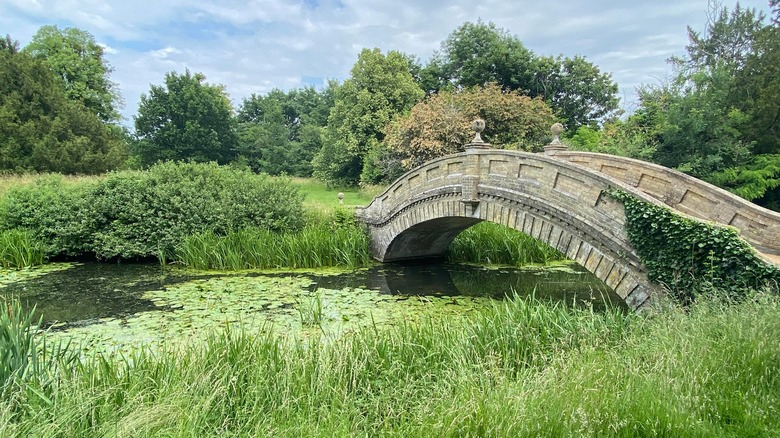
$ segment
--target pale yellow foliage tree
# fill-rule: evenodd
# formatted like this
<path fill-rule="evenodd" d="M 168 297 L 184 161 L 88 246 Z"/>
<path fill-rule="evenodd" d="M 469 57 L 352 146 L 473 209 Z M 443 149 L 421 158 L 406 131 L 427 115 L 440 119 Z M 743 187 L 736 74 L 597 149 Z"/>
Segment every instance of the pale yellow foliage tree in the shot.
<path fill-rule="evenodd" d="M 496 148 L 518 149 L 529 151 L 540 151 L 551 127 L 556 120 L 550 107 L 538 97 L 534 99 L 516 92 L 503 91 L 497 84 L 489 84 L 483 87 L 476 87 L 461 91 L 451 92 L 446 91 L 434 95 L 415 105 L 406 116 L 398 118 L 386 128 L 384 143 L 386 154 L 400 161 L 402 167 L 407 170 L 433 158 L 462 151 L 475 135 L 470 126 L 475 118 L 483 118 L 487 125 L 482 137 Z"/>

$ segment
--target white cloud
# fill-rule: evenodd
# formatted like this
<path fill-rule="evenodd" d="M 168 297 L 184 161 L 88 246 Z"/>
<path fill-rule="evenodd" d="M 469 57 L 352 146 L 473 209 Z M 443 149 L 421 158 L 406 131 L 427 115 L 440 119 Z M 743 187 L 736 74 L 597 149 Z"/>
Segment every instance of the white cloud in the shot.
<path fill-rule="evenodd" d="M 655 2 L 631 2 L 623 0 L 549 0 L 543 3 L 529 0 L 485 0 L 477 2 L 462 0 L 319 0 L 315 6 L 306 0 L 153 0 L 9 0 L 0 19 L 0 28 L 25 44 L 40 25 L 76 26 L 93 34 L 104 46 L 107 58 L 114 68 L 112 79 L 117 82 L 127 103 L 125 113 L 128 118 L 136 112 L 140 93 L 148 92 L 149 84 L 161 84 L 167 71 L 203 72 L 211 83 L 223 83 L 236 103 L 251 94 L 302 86 L 304 78 L 345 79 L 363 47 L 404 51 L 426 61 L 453 30 L 466 21 L 489 21 L 519 37 L 528 48 L 541 55 L 583 55 L 607 72 L 611 72 L 626 100 L 632 99 L 635 87 L 664 77 L 671 70 L 664 60 L 683 53 L 687 39 L 686 24 L 700 29 L 706 20 L 707 0 L 659 0 Z M 743 6 L 767 9 L 765 0 L 741 1 Z"/>

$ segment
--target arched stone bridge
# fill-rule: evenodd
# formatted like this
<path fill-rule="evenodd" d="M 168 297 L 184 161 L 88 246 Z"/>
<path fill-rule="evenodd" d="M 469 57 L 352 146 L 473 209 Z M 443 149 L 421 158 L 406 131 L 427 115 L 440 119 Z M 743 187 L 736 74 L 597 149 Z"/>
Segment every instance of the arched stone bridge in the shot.
<path fill-rule="evenodd" d="M 619 189 L 647 202 L 669 206 L 685 214 L 706 220 L 736 227 L 767 262 L 780 265 L 780 214 L 759 207 L 718 188 L 675 171 L 645 162 L 601 154 L 570 152 L 558 147 L 549 148 L 545 155 L 493 149 L 471 144 L 464 152 L 432 160 L 404 174 L 365 208 L 358 209 L 357 215 L 369 227 L 373 256 L 382 262 L 437 257 L 441 257 L 454 238 L 465 229 L 481 221 L 491 221 L 523 232 L 552 246 L 593 273 L 615 291 L 631 308 L 638 309 L 650 304 L 661 289 L 647 278 L 645 269 L 629 242 L 624 226 L 625 217 L 622 205 L 603 193 L 609 189 Z"/>

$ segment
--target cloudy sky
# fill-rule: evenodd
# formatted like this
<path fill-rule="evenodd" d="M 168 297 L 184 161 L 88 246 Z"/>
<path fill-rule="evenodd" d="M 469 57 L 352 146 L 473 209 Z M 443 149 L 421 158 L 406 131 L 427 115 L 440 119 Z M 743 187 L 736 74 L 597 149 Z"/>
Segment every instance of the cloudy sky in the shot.
<path fill-rule="evenodd" d="M 125 100 L 124 123 L 131 125 L 141 94 L 148 92 L 150 84 L 162 84 L 166 72 L 188 70 L 205 74 L 208 82 L 223 84 L 237 106 L 252 93 L 263 94 L 274 88 L 287 89 L 310 85 L 320 86 L 328 79 L 346 79 L 362 47 L 404 51 L 426 62 L 449 34 L 466 21 L 489 21 L 515 35 L 537 55 L 582 55 L 612 75 L 621 88 L 622 103 L 629 111 L 636 100 L 635 88 L 641 84 L 657 83 L 671 73 L 666 58 L 683 53 L 687 41 L 686 24 L 700 31 L 707 20 L 708 0 L 480 0 L 259 0 L 247 1 L 225 0 L 0 0 L 0 34 L 8 34 L 25 46 L 41 25 L 76 27 L 91 33 L 106 49 L 106 58 L 114 69 L 112 76 Z M 766 0 L 740 1 L 742 6 L 768 11 Z M 732 9 L 735 3 L 724 0 L 723 4 Z"/>

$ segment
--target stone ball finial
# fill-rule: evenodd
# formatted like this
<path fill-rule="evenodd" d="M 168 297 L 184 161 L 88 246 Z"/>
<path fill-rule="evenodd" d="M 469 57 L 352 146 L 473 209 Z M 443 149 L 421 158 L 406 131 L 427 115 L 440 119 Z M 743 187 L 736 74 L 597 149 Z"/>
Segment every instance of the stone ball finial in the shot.
<path fill-rule="evenodd" d="M 551 143 L 552 144 L 559 144 L 561 143 L 559 138 L 560 134 L 564 131 L 564 126 L 560 123 L 556 123 L 551 126 L 550 130 L 553 135 L 553 139 Z"/>
<path fill-rule="evenodd" d="M 481 133 L 485 128 L 485 121 L 481 119 L 475 119 L 472 123 L 471 129 L 475 132 L 475 136 L 471 143 L 484 143 L 481 137 Z"/>

